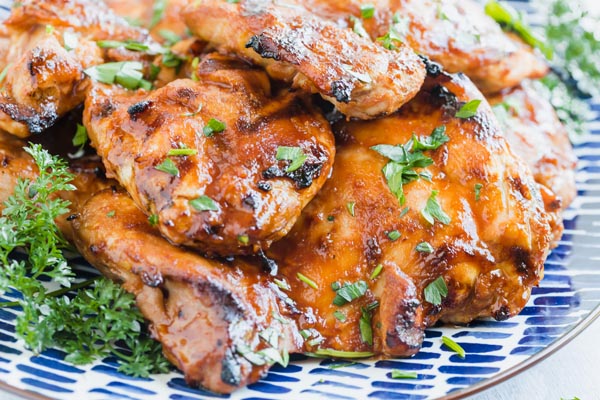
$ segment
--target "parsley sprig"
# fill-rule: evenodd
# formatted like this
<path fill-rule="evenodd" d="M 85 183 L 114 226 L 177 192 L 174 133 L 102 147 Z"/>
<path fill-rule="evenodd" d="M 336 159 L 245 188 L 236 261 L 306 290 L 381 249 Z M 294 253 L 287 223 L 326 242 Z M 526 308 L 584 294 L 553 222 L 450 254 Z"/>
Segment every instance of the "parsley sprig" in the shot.
<path fill-rule="evenodd" d="M 38 353 L 49 347 L 58 346 L 68 353 L 66 360 L 77 364 L 89 362 L 97 358 L 112 355 L 120 360 L 120 370 L 131 375 L 146 376 L 152 372 L 168 371 L 168 362 L 162 357 L 160 344 L 140 334 L 144 318 L 135 307 L 135 298 L 112 282 L 100 277 L 76 283 L 74 274 L 62 253 L 69 246 L 53 220 L 69 211 L 69 202 L 58 197 L 57 192 L 76 190 L 70 182 L 73 178 L 64 161 L 50 154 L 39 145 L 32 145 L 24 150 L 34 158 L 40 172 L 36 179 L 18 179 L 13 195 L 5 201 L 0 223 L 0 295 L 14 289 L 23 295 L 13 302 L 0 303 L 0 307 L 22 307 L 15 321 L 15 334 L 26 343 L 27 347 Z M 50 280 L 61 287 L 50 293 L 42 281 Z M 27 251 L 27 258 L 18 260 L 13 256 L 18 248 Z M 67 294 L 77 289 L 75 296 Z"/>

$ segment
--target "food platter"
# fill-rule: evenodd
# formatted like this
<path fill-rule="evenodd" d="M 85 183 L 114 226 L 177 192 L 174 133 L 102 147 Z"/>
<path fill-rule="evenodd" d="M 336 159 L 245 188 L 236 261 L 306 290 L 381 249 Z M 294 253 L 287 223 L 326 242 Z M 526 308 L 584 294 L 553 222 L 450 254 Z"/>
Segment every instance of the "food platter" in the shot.
<path fill-rule="evenodd" d="M 521 371 L 552 353 L 588 326 L 600 313 L 600 261 L 596 255 L 600 233 L 600 103 L 593 102 L 594 119 L 589 126 L 591 133 L 580 139 L 575 149 L 580 161 L 577 173 L 578 197 L 565 214 L 565 232 L 558 246 L 548 257 L 544 279 L 521 314 L 507 321 L 481 320 L 464 327 L 437 327 L 428 329 L 422 351 L 410 359 L 374 360 L 352 363 L 293 356 L 289 367 L 274 366 L 262 380 L 230 395 L 218 395 L 188 387 L 179 372 L 143 378 L 133 378 L 117 372 L 114 360 L 109 359 L 90 365 L 76 367 L 64 362 L 65 353 L 55 348 L 36 355 L 29 351 L 14 336 L 14 322 L 18 309 L 0 309 L 0 388 L 31 398 L 88 399 L 169 399 L 178 400 L 213 398 L 252 399 L 303 398 L 359 399 L 366 398 L 408 398 L 415 399 L 438 398 L 451 399 L 460 398 L 488 387 Z M 467 355 L 463 360 L 441 343 L 441 336 L 449 336 L 464 348 Z M 418 379 L 391 379 L 391 369 L 416 372 Z M 72 263 L 78 266 L 82 277 L 95 273 L 79 257 L 74 256 Z M 19 295 L 13 292 L 2 297 L 0 301 L 12 301 Z"/>

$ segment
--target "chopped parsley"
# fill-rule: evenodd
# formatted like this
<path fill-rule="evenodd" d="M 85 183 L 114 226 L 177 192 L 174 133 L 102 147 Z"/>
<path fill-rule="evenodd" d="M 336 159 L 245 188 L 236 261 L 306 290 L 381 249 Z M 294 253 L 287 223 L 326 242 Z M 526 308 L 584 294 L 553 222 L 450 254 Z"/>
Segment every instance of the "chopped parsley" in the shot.
<path fill-rule="evenodd" d="M 352 22 L 353 26 L 353 31 L 358 35 L 364 38 L 369 38 L 369 35 L 365 29 L 361 19 L 357 18 L 354 16 L 350 16 L 350 21 Z"/>
<path fill-rule="evenodd" d="M 410 371 L 403 371 L 395 369 L 391 371 L 391 378 L 394 379 L 417 379 L 418 375 L 416 372 Z"/>
<path fill-rule="evenodd" d="M 203 132 L 204 136 L 209 137 L 213 136 L 214 133 L 219 133 L 223 132 L 226 128 L 226 124 L 223 122 L 217 119 L 213 118 L 211 118 L 207 124 L 207 125 L 203 127 Z"/>
<path fill-rule="evenodd" d="M 384 36 L 377 38 L 377 41 L 381 43 L 383 47 L 389 50 L 397 50 L 397 43 L 402 43 L 405 39 L 407 33 L 408 33 L 410 21 L 407 17 L 402 17 L 398 12 L 393 15 L 392 22 L 387 32 Z"/>
<path fill-rule="evenodd" d="M 472 100 L 466 103 L 456 112 L 455 117 L 463 119 L 467 119 L 472 117 L 476 115 L 477 113 L 478 108 L 481 102 L 481 100 L 476 99 L 478 100 Z"/>
<path fill-rule="evenodd" d="M 370 276 L 370 280 L 374 280 L 379 276 L 383 269 L 383 264 L 378 264 L 373 271 Z"/>
<path fill-rule="evenodd" d="M 63 44 L 64 48 L 68 51 L 71 51 L 75 49 L 78 45 L 78 37 L 76 33 L 69 31 L 65 31 L 63 34 Z"/>
<path fill-rule="evenodd" d="M 422 152 L 425 150 L 435 150 L 450 140 L 445 133 L 445 127 L 437 127 L 428 138 L 413 136 L 405 145 L 388 145 L 384 144 L 371 147 L 371 149 L 386 157 L 391 160 L 383 167 L 382 171 L 386 179 L 389 188 L 399 201 L 400 205 L 404 205 L 406 200 L 404 195 L 403 186 L 418 179 L 422 179 L 431 180 L 431 174 L 417 171 L 417 169 L 423 169 L 433 164 L 433 160 Z"/>
<path fill-rule="evenodd" d="M 339 307 L 351 302 L 356 299 L 362 297 L 366 292 L 368 288 L 367 283 L 361 280 L 354 283 L 347 283 L 340 287 L 336 291 L 336 295 L 333 301 L 333 304 Z"/>
<path fill-rule="evenodd" d="M 155 167 L 156 170 L 167 173 L 174 176 L 179 176 L 179 170 L 175 163 L 173 162 L 171 158 L 167 157 L 163 162 Z"/>
<path fill-rule="evenodd" d="M 94 80 L 106 84 L 119 84 L 127 89 L 134 90 L 140 88 L 147 90 L 151 89 L 152 85 L 150 82 L 144 79 L 143 71 L 143 65 L 141 62 L 133 61 L 124 61 L 120 62 L 114 62 L 97 65 L 86 69 L 84 73 Z"/>
<path fill-rule="evenodd" d="M 397 240 L 401 237 L 401 233 L 397 230 L 393 230 L 393 231 L 387 233 L 388 238 L 392 241 L 396 241 Z"/>
<path fill-rule="evenodd" d="M 287 290 L 287 291 L 291 290 L 291 288 L 288 282 L 284 279 L 280 280 L 275 278 L 273 281 L 281 290 Z"/>
<path fill-rule="evenodd" d="M 316 290 L 318 290 L 318 286 L 315 281 L 314 281 L 306 276 L 299 272 L 297 274 L 297 278 L 312 288 Z"/>
<path fill-rule="evenodd" d="M 442 299 L 448 295 L 448 289 L 443 277 L 440 276 L 429 284 L 424 291 L 424 296 L 426 301 L 436 306 L 440 305 L 442 303 Z"/>
<path fill-rule="evenodd" d="M 303 148 L 298 147 L 278 146 L 276 154 L 276 159 L 279 161 L 285 160 L 290 162 L 286 169 L 287 173 L 293 172 L 297 170 L 303 166 L 307 158 L 302 149 Z"/>
<path fill-rule="evenodd" d="M 364 19 L 368 19 L 373 18 L 373 17 L 375 13 L 375 6 L 372 4 L 361 4 L 360 7 L 361 17 Z"/>
<path fill-rule="evenodd" d="M 482 184 L 478 183 L 477 182 L 474 186 L 475 197 L 475 201 L 479 201 L 480 200 L 481 190 L 483 186 Z"/>
<path fill-rule="evenodd" d="M 438 191 L 433 190 L 430 196 L 427 201 L 425 208 L 421 210 L 421 214 L 427 222 L 429 222 L 432 226 L 434 223 L 436 219 L 443 224 L 447 225 L 451 222 L 451 218 L 443 211 L 437 199 Z"/>
<path fill-rule="evenodd" d="M 196 149 L 184 148 L 176 148 L 174 149 L 170 149 L 168 153 L 168 156 L 188 156 L 195 155 L 198 153 Z"/>
<path fill-rule="evenodd" d="M 333 314 L 335 318 L 341 322 L 345 322 L 347 318 L 345 314 L 344 314 L 338 310 L 335 310 Z"/>
<path fill-rule="evenodd" d="M 346 205 L 347 210 L 349 214 L 353 217 L 355 216 L 355 208 L 356 202 L 352 201 L 353 202 L 348 202 Z"/>
<path fill-rule="evenodd" d="M 151 226 L 155 226 L 158 224 L 159 220 L 159 218 L 157 214 L 153 214 L 148 217 L 148 221 Z"/>
<path fill-rule="evenodd" d="M 153 5 L 153 9 L 152 18 L 150 23 L 149 28 L 150 29 L 154 28 L 162 19 L 164 15 L 166 9 L 168 5 L 168 0 L 155 0 Z"/>
<path fill-rule="evenodd" d="M 249 236 L 246 234 L 241 234 L 237 236 L 237 238 L 238 242 L 243 245 L 246 246 L 249 244 Z"/>
<path fill-rule="evenodd" d="M 434 248 L 427 242 L 420 242 L 416 247 L 416 251 L 422 253 L 430 254 L 434 252 Z"/>
<path fill-rule="evenodd" d="M 466 354 L 465 355 L 465 350 L 460 345 L 450 338 L 446 336 L 442 336 L 442 341 L 444 345 L 455 352 L 456 352 L 459 357 L 464 359 Z"/>
<path fill-rule="evenodd" d="M 363 307 L 361 310 L 361 317 L 359 321 L 359 326 L 361 337 L 362 342 L 371 345 L 373 344 L 373 336 L 371 320 L 371 311 Z"/>
<path fill-rule="evenodd" d="M 327 357 L 347 359 L 360 358 L 366 358 L 370 357 L 375 354 L 371 352 L 363 352 L 343 351 L 332 349 L 318 349 L 313 353 L 305 353 L 306 355 L 320 357 Z"/>
<path fill-rule="evenodd" d="M 106 214 L 106 215 L 108 218 L 112 218 L 114 217 L 116 213 L 115 210 L 111 210 L 111 211 Z"/>
<path fill-rule="evenodd" d="M 86 128 L 82 125 L 78 123 L 77 126 L 76 132 L 72 140 L 72 145 L 79 148 L 75 154 L 68 154 L 69 157 L 73 159 L 82 157 L 85 153 L 84 148 L 88 141 L 88 136 Z"/>
<path fill-rule="evenodd" d="M 203 195 L 195 199 L 189 201 L 190 206 L 192 206 L 195 210 L 200 211 L 218 211 L 219 207 L 215 201 L 211 198 L 205 195 Z"/>

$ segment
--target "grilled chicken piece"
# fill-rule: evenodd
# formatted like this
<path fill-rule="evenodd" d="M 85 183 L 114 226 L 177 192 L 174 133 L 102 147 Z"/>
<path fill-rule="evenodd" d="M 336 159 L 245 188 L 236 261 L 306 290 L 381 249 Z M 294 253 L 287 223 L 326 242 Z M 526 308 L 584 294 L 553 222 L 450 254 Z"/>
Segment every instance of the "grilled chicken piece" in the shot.
<path fill-rule="evenodd" d="M 165 2 L 150 0 L 129 0 L 125 2 L 121 0 L 103 0 L 117 15 L 124 17 L 133 24 L 137 24 L 148 27 L 153 38 L 161 43 L 165 38 L 161 32 L 166 30 L 179 36 L 184 37 L 188 36 L 186 26 L 181 15 L 181 11 L 190 2 L 186 0 L 169 0 Z"/>
<path fill-rule="evenodd" d="M 548 253 L 551 234 L 547 215 L 535 182 L 528 167 L 509 149 L 489 105 L 483 100 L 473 118 L 461 119 L 454 116 L 463 103 L 484 97 L 467 78 L 442 74 L 425 82 L 425 89 L 395 115 L 373 121 L 342 122 L 335 128 L 339 139 L 333 174 L 316 197 L 305 209 L 290 234 L 274 245 L 267 254 L 279 263 L 279 279 L 286 280 L 292 288 L 288 293 L 301 309 L 311 309 L 315 317 L 299 320 L 299 329 L 315 329 L 324 337 L 320 347 L 348 351 L 369 351 L 395 356 L 406 356 L 419 351 L 425 328 L 439 321 L 464 324 L 476 318 L 489 316 L 503 320 L 518 313 L 527 302 L 531 289 L 543 277 L 543 263 Z M 434 163 L 426 168 L 402 167 L 402 163 L 385 167 L 394 187 L 403 179 L 406 202 L 402 205 L 389 188 L 383 169 L 389 160 L 371 148 L 377 145 L 404 145 L 414 136 L 426 136 L 443 124 L 449 141 L 435 150 L 424 151 L 419 157 L 405 153 L 397 146 L 395 152 L 400 162 L 404 154 L 414 160 L 430 157 Z M 332 303 L 337 293 L 331 288 L 334 281 L 341 285 L 361 281 L 369 285 L 365 295 L 340 308 Z M 428 302 L 423 291 L 441 276 L 449 291 L 438 306 Z M 373 346 L 365 342 L 364 325 L 373 330 Z M 313 280 L 317 288 L 312 288 L 298 278 L 298 272 Z M 336 310 L 345 315 L 344 323 L 333 316 Z M 368 306 L 379 300 L 379 306 L 370 312 Z M 411 182 L 418 174 L 423 178 Z"/>
<path fill-rule="evenodd" d="M 120 60 L 140 57 L 140 53 L 135 53 L 121 49 L 112 49 L 104 53 L 94 41 L 107 39 L 147 41 L 147 31 L 131 27 L 121 18 L 115 16 L 100 2 L 89 0 L 29 0 L 14 8 L 10 17 L 4 22 L 10 36 L 7 58 L 10 62 L 4 82 L 4 89 L 0 95 L 0 128 L 21 137 L 26 137 L 33 133 L 40 133 L 55 123 L 58 118 L 83 102 L 88 82 L 83 72 L 85 68 L 104 62 L 105 58 Z"/>
<path fill-rule="evenodd" d="M 554 109 L 547 99 L 537 92 L 532 82 L 526 82 L 513 89 L 506 90 L 488 99 L 504 129 L 506 137 L 512 149 L 519 157 L 527 162 L 532 170 L 536 181 L 555 193 L 564 210 L 572 202 L 576 195 L 575 178 L 576 158 L 566 130 L 558 118 Z"/>
<path fill-rule="evenodd" d="M 197 248 L 207 253 L 225 255 L 254 253 L 284 236 L 291 228 L 301 211 L 322 186 L 330 172 L 334 155 L 334 141 L 329 124 L 307 100 L 287 91 L 273 96 L 267 74 L 235 59 L 214 54 L 204 59 L 195 73 L 197 81 L 179 80 L 149 94 L 126 92 L 113 86 L 96 85 L 87 99 L 84 118 L 91 142 L 103 159 L 109 176 L 116 177 L 132 196 L 139 207 L 150 215 L 157 214 L 159 230 L 172 242 Z M 291 158 L 277 160 L 277 155 L 284 147 L 304 154 L 293 166 Z"/>
<path fill-rule="evenodd" d="M 287 306 L 278 304 L 278 289 L 261 270 L 242 261 L 229 265 L 209 260 L 171 245 L 149 223 L 145 214 L 141 212 L 126 193 L 108 189 L 96 195 L 87 202 L 73 222 L 77 246 L 84 256 L 105 275 L 123 283 L 123 287 L 136 296 L 137 303 L 144 316 L 149 320 L 152 336 L 162 343 L 164 355 L 184 373 L 187 382 L 220 393 L 227 393 L 257 380 L 263 375 L 276 358 L 282 356 L 284 365 L 287 352 L 296 352 L 303 342 L 293 322 L 282 316 Z"/>
<path fill-rule="evenodd" d="M 542 58 L 515 36 L 504 33 L 493 19 L 486 15 L 481 5 L 472 0 L 380 0 L 368 2 L 374 6 L 374 14 L 372 18 L 360 20 L 362 0 L 309 0 L 304 3 L 307 8 L 340 24 L 355 27 L 356 22 L 347 18 L 351 15 L 358 20 L 373 40 L 384 37 L 391 29 L 418 53 L 427 56 L 432 60 L 441 64 L 449 72 L 462 72 L 468 75 L 484 93 L 493 93 L 505 88 L 516 86 L 524 79 L 543 77 L 549 69 Z"/>
<path fill-rule="evenodd" d="M 183 13 L 186 23 L 194 34 L 226 53 L 235 53 L 265 68 L 272 77 L 290 82 L 296 87 L 319 94 L 348 117 L 368 119 L 393 112 L 414 96 L 422 84 L 425 74 L 424 65 L 408 46 L 400 44 L 396 51 L 390 51 L 351 31 L 307 12 L 299 2 L 281 4 L 273 1 L 243 0 L 237 3 L 214 0 L 203 0 L 190 3 Z"/>

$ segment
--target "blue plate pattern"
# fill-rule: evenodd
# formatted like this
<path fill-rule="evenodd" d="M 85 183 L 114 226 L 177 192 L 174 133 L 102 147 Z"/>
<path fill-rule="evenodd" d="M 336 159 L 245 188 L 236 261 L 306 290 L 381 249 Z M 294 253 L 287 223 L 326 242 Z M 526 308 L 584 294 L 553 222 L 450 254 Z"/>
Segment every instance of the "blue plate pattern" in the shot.
<path fill-rule="evenodd" d="M 575 149 L 580 161 L 577 173 L 578 197 L 565 215 L 565 232 L 558 246 L 551 254 L 546 263 L 545 276 L 539 287 L 535 288 L 527 306 L 519 316 L 503 322 L 488 320 L 475 321 L 467 327 L 442 327 L 429 329 L 421 351 L 412 358 L 362 361 L 356 363 L 313 359 L 294 354 L 289 367 L 274 366 L 262 380 L 230 395 L 219 395 L 188 387 L 180 373 L 176 372 L 144 378 L 129 377 L 117 371 L 115 360 L 108 358 L 92 365 L 76 366 L 64 362 L 65 353 L 55 348 L 37 355 L 27 350 L 15 337 L 14 320 L 19 310 L 0 308 L 0 384 L 36 393 L 44 397 L 72 400 L 86 399 L 163 400 L 192 400 L 218 398 L 251 400 L 288 398 L 317 399 L 411 399 L 456 398 L 492 383 L 500 377 L 531 362 L 563 341 L 600 314 L 600 190 L 600 102 L 593 102 L 594 120 L 589 124 L 590 134 L 582 138 Z M 463 360 L 441 343 L 442 335 L 451 337 L 465 349 L 466 356 Z M 392 369 L 417 372 L 417 379 L 391 379 Z M 94 273 L 78 256 L 74 260 L 83 275 Z M 0 301 L 13 301 L 19 294 L 13 292 L 0 297 Z M 522 10 L 530 11 L 527 2 L 513 3 Z M 0 0 L 0 8 L 6 9 L 6 1 Z"/>

